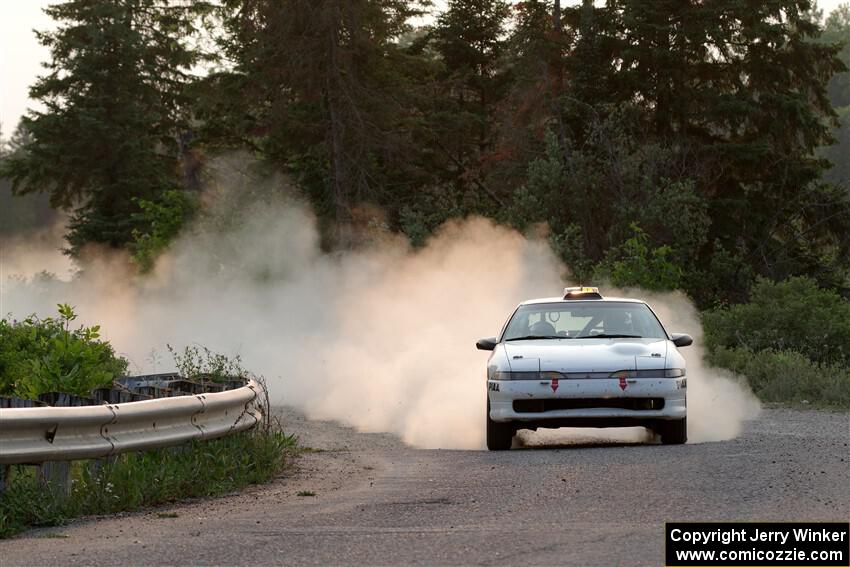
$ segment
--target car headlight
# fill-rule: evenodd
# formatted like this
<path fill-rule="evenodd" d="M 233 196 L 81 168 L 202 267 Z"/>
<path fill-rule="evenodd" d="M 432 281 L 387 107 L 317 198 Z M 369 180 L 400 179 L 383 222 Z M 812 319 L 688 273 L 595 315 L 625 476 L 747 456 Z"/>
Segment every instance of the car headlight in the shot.
<path fill-rule="evenodd" d="M 618 378 L 622 377 L 631 378 L 676 378 L 686 376 L 686 370 L 682 368 L 674 368 L 672 369 L 652 369 L 630 370 L 622 370 L 614 372 L 609 375 L 610 378 Z"/>
<path fill-rule="evenodd" d="M 679 378 L 686 376 L 686 370 L 682 368 L 662 369 L 620 370 L 609 374 L 596 372 L 564 373 L 552 371 L 510 371 L 488 368 L 488 380 L 542 380 L 565 379 L 573 378 L 578 379 L 601 378 L 618 378 L 622 377 L 629 378 Z"/>
<path fill-rule="evenodd" d="M 489 380 L 548 380 L 564 378 L 564 375 L 558 372 L 548 371 L 515 371 L 493 370 L 489 372 Z"/>

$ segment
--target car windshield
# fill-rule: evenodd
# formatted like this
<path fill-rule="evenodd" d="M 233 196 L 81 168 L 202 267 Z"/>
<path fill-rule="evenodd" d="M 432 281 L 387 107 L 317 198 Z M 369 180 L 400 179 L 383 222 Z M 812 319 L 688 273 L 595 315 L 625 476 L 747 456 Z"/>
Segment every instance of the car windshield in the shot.
<path fill-rule="evenodd" d="M 507 326 L 503 340 L 544 339 L 622 338 L 633 337 L 663 339 L 668 338 L 660 323 L 650 309 L 644 303 L 587 301 L 577 301 L 523 305 L 517 309 Z"/>

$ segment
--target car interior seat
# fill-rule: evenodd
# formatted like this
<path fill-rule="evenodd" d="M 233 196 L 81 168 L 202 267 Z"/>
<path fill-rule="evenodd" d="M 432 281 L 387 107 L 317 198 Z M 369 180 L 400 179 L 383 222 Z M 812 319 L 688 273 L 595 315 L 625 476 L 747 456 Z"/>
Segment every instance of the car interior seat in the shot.
<path fill-rule="evenodd" d="M 548 322 L 544 321 L 539 321 L 533 324 L 532 324 L 529 330 L 531 335 L 550 336 L 556 335 L 556 330 L 554 326 Z"/>
<path fill-rule="evenodd" d="M 619 313 L 611 313 L 604 319 L 604 332 L 607 334 L 634 334 L 634 329 L 629 317 L 625 314 Z"/>

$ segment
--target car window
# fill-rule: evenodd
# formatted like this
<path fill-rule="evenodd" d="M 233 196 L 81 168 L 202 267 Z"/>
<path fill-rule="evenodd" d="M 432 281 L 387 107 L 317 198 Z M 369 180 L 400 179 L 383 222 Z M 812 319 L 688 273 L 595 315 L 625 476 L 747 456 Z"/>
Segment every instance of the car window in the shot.
<path fill-rule="evenodd" d="M 554 336 L 567 338 L 590 337 L 597 335 L 632 335 L 645 338 L 667 338 L 663 329 L 655 316 L 644 303 L 631 303 L 579 301 L 525 305 L 520 307 L 515 313 L 508 324 L 503 339 L 508 340 L 531 336 Z"/>

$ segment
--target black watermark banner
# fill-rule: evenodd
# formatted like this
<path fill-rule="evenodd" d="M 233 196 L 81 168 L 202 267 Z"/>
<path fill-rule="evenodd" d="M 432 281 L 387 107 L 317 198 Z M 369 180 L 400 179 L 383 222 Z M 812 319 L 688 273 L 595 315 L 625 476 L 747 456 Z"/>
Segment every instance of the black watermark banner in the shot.
<path fill-rule="evenodd" d="M 762 522 L 699 523 L 671 522 L 665 526 L 665 566 L 670 567 L 700 567 L 704 566 L 757 567 L 791 566 L 808 567 L 850 567 L 850 523 L 792 522 Z"/>

